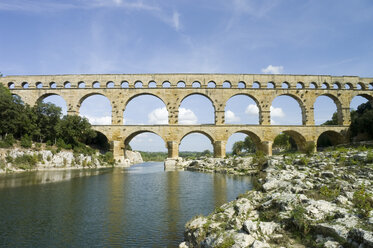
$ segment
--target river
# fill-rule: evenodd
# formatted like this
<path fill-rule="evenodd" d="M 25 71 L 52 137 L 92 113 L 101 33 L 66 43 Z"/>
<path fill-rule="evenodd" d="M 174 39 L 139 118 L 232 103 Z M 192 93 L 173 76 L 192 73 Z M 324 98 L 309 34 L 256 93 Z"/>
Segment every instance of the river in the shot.
<path fill-rule="evenodd" d="M 239 194 L 251 189 L 251 178 L 247 177 L 184 171 L 163 171 L 163 163 L 149 162 L 122 169 L 51 171 L 30 172 L 0 176 L 0 247 L 176 247 L 183 239 L 184 224 L 194 216 L 200 214 L 207 215 L 216 207 L 228 201 L 235 199 Z"/>

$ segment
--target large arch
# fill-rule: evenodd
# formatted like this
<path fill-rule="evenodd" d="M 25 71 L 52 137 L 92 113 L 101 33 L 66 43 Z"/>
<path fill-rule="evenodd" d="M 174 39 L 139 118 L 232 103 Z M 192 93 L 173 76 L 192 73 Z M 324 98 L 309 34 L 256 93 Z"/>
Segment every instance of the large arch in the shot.
<path fill-rule="evenodd" d="M 337 96 L 336 96 L 332 94 L 325 93 L 327 94 L 322 94 L 318 96 L 315 100 L 313 105 L 314 109 L 314 117 L 315 123 L 316 125 L 320 125 L 327 121 L 328 120 L 332 119 L 333 112 L 337 112 L 338 125 L 342 125 L 343 123 L 342 109 L 342 105 Z M 332 112 L 331 115 L 327 112 L 331 110 L 324 105 L 329 104 L 326 99 L 328 98 L 331 99 L 336 107 L 336 111 Z M 321 112 L 318 108 L 318 104 L 322 105 L 323 106 Z M 322 98 L 321 103 L 317 102 Z"/>
<path fill-rule="evenodd" d="M 236 131 L 231 134 L 230 135 L 227 140 L 226 145 L 226 151 L 227 153 L 231 146 L 232 146 L 233 149 L 233 142 L 237 142 L 238 141 L 246 136 L 248 136 L 254 144 L 255 145 L 255 149 L 256 151 L 261 150 L 261 140 L 259 136 L 253 132 L 248 130 L 238 130 L 240 131 Z M 237 139 L 231 140 L 230 139 L 234 138 L 235 135 L 237 135 Z M 245 135 L 242 137 L 240 137 L 236 134 L 240 134 Z"/>
<path fill-rule="evenodd" d="M 154 94 L 150 94 L 138 94 L 131 96 L 127 101 L 123 113 L 124 124 L 133 125 L 143 125 L 150 124 L 161 125 L 165 125 L 169 123 L 169 115 L 167 107 L 165 103 L 162 98 Z"/>
<path fill-rule="evenodd" d="M 285 131 L 281 131 L 281 133 L 278 133 L 275 138 L 282 133 L 283 133 L 291 137 L 295 142 L 298 151 L 305 151 L 306 145 L 307 143 L 305 137 L 300 133 L 296 131 L 292 130 L 283 130 Z"/>
<path fill-rule="evenodd" d="M 368 94 L 357 94 L 351 99 L 350 104 L 350 109 L 357 109 L 358 105 L 359 105 L 368 101 L 373 105 L 373 96 Z"/>
<path fill-rule="evenodd" d="M 36 104 L 42 102 L 43 102 L 51 103 L 61 108 L 63 116 L 67 114 L 67 103 L 65 99 L 60 95 L 55 93 L 48 93 L 41 96 L 37 99 Z"/>
<path fill-rule="evenodd" d="M 112 122 L 112 106 L 110 100 L 104 94 L 94 92 L 84 95 L 79 101 L 79 115 L 87 118 L 92 125 L 110 125 Z"/>
<path fill-rule="evenodd" d="M 332 130 L 330 130 L 328 131 L 323 132 L 318 136 L 317 143 L 317 148 L 325 147 L 328 146 L 333 145 L 331 146 L 336 146 L 336 145 L 345 143 L 345 138 L 342 134 Z"/>
<path fill-rule="evenodd" d="M 228 123 L 235 124 L 259 124 L 261 109 L 258 100 L 251 94 L 240 93 L 232 96 L 226 101 L 225 106 L 225 123 L 230 124 Z M 248 99 L 248 104 L 243 106 L 242 102 Z M 230 112 L 227 111 L 232 111 Z"/>
<path fill-rule="evenodd" d="M 297 96 L 296 95 L 287 93 L 288 94 L 280 94 L 276 96 L 273 100 L 271 104 L 271 122 L 272 126 L 277 124 L 273 118 L 277 116 L 278 118 L 282 118 L 285 117 L 287 111 L 289 111 L 288 106 L 289 108 L 289 99 L 295 100 L 296 104 L 297 102 L 299 107 L 300 111 L 299 115 L 300 119 L 290 120 L 289 119 L 285 121 L 286 123 L 282 123 L 280 124 L 287 125 L 305 125 L 306 123 L 306 112 L 305 107 L 301 99 Z M 293 116 L 297 114 L 297 108 L 293 108 L 292 110 L 291 108 L 292 113 L 291 116 Z M 279 106 L 278 107 L 274 106 L 274 103 Z M 277 102 L 275 101 L 279 101 L 279 103 Z M 280 121 L 284 122 L 284 120 Z M 287 102 L 286 104 L 284 103 Z"/>
<path fill-rule="evenodd" d="M 216 109 L 213 100 L 208 96 L 204 94 L 196 92 L 192 93 L 184 96 L 178 105 L 178 109 L 179 113 L 178 120 L 179 124 L 187 124 L 191 125 L 196 124 L 215 124 L 215 113 Z M 211 103 L 212 111 L 206 113 L 206 106 L 202 107 L 201 106 L 204 101 L 206 104 Z M 188 119 L 184 120 L 183 113 L 188 114 L 190 118 L 193 114 L 196 119 L 195 121 Z M 198 116 L 203 118 L 199 122 L 198 120 Z M 194 97 L 194 101 L 190 101 L 187 99 L 193 99 Z M 195 99 L 197 96 L 199 99 Z M 187 106 L 183 106 L 183 104 L 186 105 Z"/>
<path fill-rule="evenodd" d="M 128 135 L 124 141 L 124 144 L 125 150 L 131 142 L 131 141 L 135 141 L 135 139 L 142 135 L 151 134 L 152 137 L 153 135 L 153 141 L 151 137 L 146 137 L 139 141 L 138 139 L 137 141 L 147 145 L 147 149 L 146 147 L 145 150 L 152 152 L 157 152 L 161 151 L 163 152 L 167 151 L 165 139 L 159 134 L 157 132 L 148 130 L 139 130 Z M 131 147 L 135 150 L 144 150 L 142 149 L 138 149 L 136 145 L 132 144 Z M 157 137 L 158 140 L 154 142 L 154 137 Z M 161 144 L 159 143 L 163 143 L 163 145 Z M 159 141 L 162 140 L 162 142 Z"/>

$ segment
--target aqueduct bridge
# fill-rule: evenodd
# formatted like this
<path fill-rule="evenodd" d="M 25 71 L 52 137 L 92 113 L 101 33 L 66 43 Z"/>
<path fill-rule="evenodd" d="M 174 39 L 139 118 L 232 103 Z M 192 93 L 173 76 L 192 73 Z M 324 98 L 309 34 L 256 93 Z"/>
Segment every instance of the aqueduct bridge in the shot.
<path fill-rule="evenodd" d="M 250 136 L 258 148 L 268 154 L 272 154 L 272 144 L 275 137 L 281 133 L 287 133 L 295 140 L 299 150 L 304 149 L 308 143 L 316 144 L 318 137 L 324 133 L 330 136 L 332 142 L 341 143 L 346 139 L 346 132 L 350 123 L 350 103 L 353 97 L 361 95 L 373 103 L 373 78 L 363 78 L 355 76 L 297 75 L 211 74 L 107 74 L 103 75 L 72 75 L 8 76 L 0 78 L 0 83 L 10 88 L 12 94 L 17 95 L 26 103 L 31 106 L 49 96 L 54 95 L 59 95 L 67 102 L 68 114 L 73 115 L 78 114 L 82 102 L 88 97 L 94 95 L 103 95 L 109 99 L 112 109 L 112 125 L 94 125 L 94 129 L 104 134 L 111 143 L 114 155 L 117 160 L 124 158 L 124 148 L 138 134 L 145 132 L 151 132 L 160 136 L 165 142 L 170 159 L 178 156 L 178 147 L 184 136 L 195 132 L 204 134 L 211 140 L 214 150 L 214 157 L 225 157 L 225 145 L 229 137 L 236 132 L 244 133 Z M 123 113 L 129 100 L 141 95 L 154 95 L 163 101 L 168 111 L 168 125 L 123 125 Z M 194 94 L 203 95 L 211 101 L 215 112 L 215 123 L 210 125 L 178 125 L 179 107 L 183 99 Z M 259 125 L 237 125 L 225 124 L 225 110 L 226 102 L 235 95 L 247 95 L 255 101 L 259 109 Z M 298 102 L 302 112 L 302 125 L 270 125 L 270 107 L 272 102 L 276 97 L 282 95 L 290 96 Z M 322 95 L 330 97 L 337 106 L 338 120 L 338 126 L 316 126 L 314 122 L 314 103 L 317 97 Z"/>

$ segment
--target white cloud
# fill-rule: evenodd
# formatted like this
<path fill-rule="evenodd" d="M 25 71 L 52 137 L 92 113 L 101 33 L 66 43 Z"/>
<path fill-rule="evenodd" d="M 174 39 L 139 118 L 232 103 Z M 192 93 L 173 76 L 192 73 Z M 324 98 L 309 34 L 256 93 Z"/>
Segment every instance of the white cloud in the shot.
<path fill-rule="evenodd" d="M 173 12 L 172 21 L 172 26 L 177 30 L 181 29 L 180 28 L 180 14 L 176 11 Z"/>
<path fill-rule="evenodd" d="M 259 114 L 259 107 L 258 109 L 257 105 L 253 104 L 249 104 L 245 110 L 245 113 L 251 115 L 255 115 Z"/>
<path fill-rule="evenodd" d="M 166 108 L 164 107 L 162 108 L 158 108 L 154 110 L 150 113 L 148 115 L 148 123 L 151 124 L 168 124 L 168 112 Z"/>
<path fill-rule="evenodd" d="M 87 116 L 83 116 L 86 117 L 88 119 L 91 125 L 110 125 L 111 123 L 111 116 L 97 117 Z"/>
<path fill-rule="evenodd" d="M 272 106 L 270 107 L 271 117 L 276 117 L 281 118 L 285 116 L 284 112 L 283 112 L 282 108 L 277 108 Z"/>
<path fill-rule="evenodd" d="M 197 124 L 198 119 L 197 117 L 192 110 L 183 108 L 180 108 L 179 111 L 179 124 L 183 124 L 190 125 Z"/>
<path fill-rule="evenodd" d="M 262 73 L 269 74 L 278 74 L 283 73 L 283 71 L 284 67 L 282 66 L 274 66 L 271 65 L 267 66 L 268 67 L 261 69 Z"/>
<path fill-rule="evenodd" d="M 230 110 L 227 110 L 225 113 L 225 119 L 227 123 L 239 122 L 240 121 L 240 117 L 236 116 L 234 112 Z"/>

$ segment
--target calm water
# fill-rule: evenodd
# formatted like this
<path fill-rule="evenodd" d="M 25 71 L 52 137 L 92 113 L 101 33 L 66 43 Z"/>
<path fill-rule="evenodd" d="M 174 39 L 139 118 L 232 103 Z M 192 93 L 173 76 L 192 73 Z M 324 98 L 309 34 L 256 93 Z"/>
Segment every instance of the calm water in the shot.
<path fill-rule="evenodd" d="M 64 171 L 25 173 L 14 175 L 0 176 L 0 247 L 176 247 L 183 239 L 184 225 L 189 219 L 198 214 L 208 214 L 217 206 L 234 199 L 237 195 L 246 191 L 251 188 L 251 177 L 243 177 L 183 171 L 163 171 L 163 163 L 143 163 L 127 169 L 115 169 L 84 171 Z"/>

